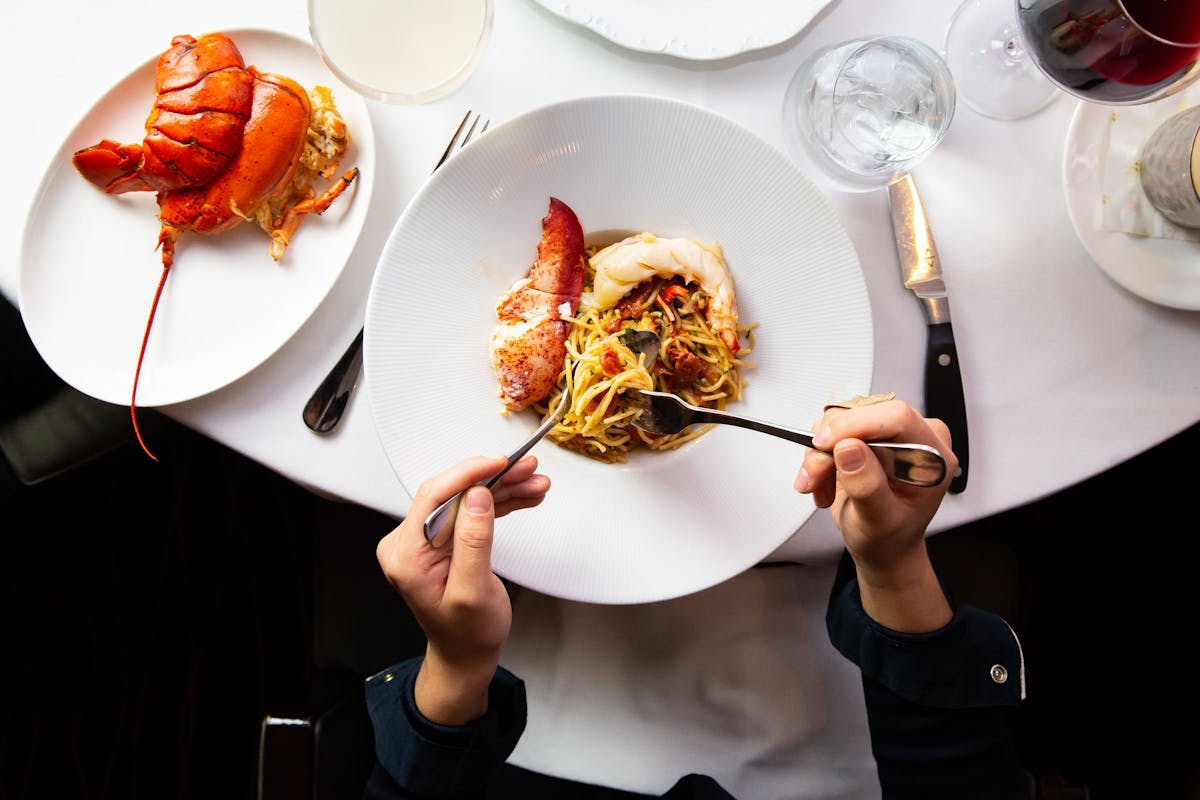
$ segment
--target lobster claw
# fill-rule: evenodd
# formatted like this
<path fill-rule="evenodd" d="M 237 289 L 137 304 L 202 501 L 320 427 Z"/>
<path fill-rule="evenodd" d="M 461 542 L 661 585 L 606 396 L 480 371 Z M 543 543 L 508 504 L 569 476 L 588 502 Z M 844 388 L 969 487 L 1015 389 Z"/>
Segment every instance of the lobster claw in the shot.
<path fill-rule="evenodd" d="M 78 170 L 87 180 L 110 194 L 118 194 L 131 191 L 147 191 L 151 188 L 138 173 L 143 160 L 142 144 L 123 144 L 109 139 L 105 139 L 95 145 L 78 151 L 73 156 L 73 163 Z"/>

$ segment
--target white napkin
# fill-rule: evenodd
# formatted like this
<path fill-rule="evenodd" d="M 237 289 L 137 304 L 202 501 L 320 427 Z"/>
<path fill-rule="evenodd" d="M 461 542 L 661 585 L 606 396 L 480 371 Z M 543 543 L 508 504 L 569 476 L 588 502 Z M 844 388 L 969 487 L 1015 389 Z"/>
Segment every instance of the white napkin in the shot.
<path fill-rule="evenodd" d="M 608 606 L 565 601 L 522 590 L 514 606 L 514 628 L 500 662 L 527 682 L 529 724 L 510 761 L 531 771 L 658 795 L 688 772 L 707 774 L 738 798 L 802 798 L 806 800 L 878 800 L 881 791 L 871 751 L 859 670 L 831 646 L 823 621 L 835 568 L 790 565 L 750 570 L 713 588 L 668 602 L 625 606 Z"/>
<path fill-rule="evenodd" d="M 1152 205 L 1142 189 L 1137 168 L 1141 147 L 1158 126 L 1171 117 L 1200 101 L 1200 89 L 1194 88 L 1184 93 L 1152 103 L 1112 109 L 1104 155 L 1101 162 L 1102 176 L 1102 230 L 1120 232 L 1151 238 L 1175 239 L 1200 242 L 1200 230 L 1178 226 L 1163 217 Z"/>

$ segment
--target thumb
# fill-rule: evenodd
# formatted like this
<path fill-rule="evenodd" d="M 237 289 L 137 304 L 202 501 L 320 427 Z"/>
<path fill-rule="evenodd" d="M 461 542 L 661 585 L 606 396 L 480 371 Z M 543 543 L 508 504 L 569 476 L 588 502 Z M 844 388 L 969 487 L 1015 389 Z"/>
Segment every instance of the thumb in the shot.
<path fill-rule="evenodd" d="M 489 489 L 479 486 L 473 486 L 467 490 L 460 505 L 455 523 L 453 553 L 451 559 L 448 581 L 462 589 L 480 585 L 491 577 L 491 554 L 493 538 L 495 513 L 493 497 Z"/>
<path fill-rule="evenodd" d="M 870 451 L 868 446 L 860 440 L 848 439 L 840 442 L 836 445 L 833 453 L 838 482 L 849 497 L 865 516 L 873 516 L 872 512 L 884 512 L 883 504 L 887 503 L 890 496 L 888 480 L 882 466 Z"/>

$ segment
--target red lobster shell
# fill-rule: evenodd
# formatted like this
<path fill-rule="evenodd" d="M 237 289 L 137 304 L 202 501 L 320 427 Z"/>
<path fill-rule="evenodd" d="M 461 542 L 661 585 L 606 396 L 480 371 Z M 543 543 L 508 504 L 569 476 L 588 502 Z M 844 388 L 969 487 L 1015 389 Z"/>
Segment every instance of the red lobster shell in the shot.
<path fill-rule="evenodd" d="M 304 215 L 323 212 L 357 176 L 357 168 L 343 173 L 318 196 L 312 186 L 313 177 L 332 178 L 350 140 L 326 88 L 313 89 L 321 108 L 315 109 L 308 93 L 293 79 L 247 67 L 237 46 L 227 34 L 213 33 L 198 38 L 177 35 L 156 63 L 156 100 L 145 124 L 146 133 L 141 144 L 124 144 L 108 139 L 73 154 L 73 163 L 82 176 L 111 195 L 140 190 L 158 192 L 162 269 L 138 357 L 130 403 L 133 426 L 141 447 L 152 457 L 137 425 L 136 394 L 145 350 L 162 290 L 174 259 L 175 245 L 181 230 L 210 235 L 226 231 L 252 218 L 272 236 L 271 254 L 277 261 Z"/>

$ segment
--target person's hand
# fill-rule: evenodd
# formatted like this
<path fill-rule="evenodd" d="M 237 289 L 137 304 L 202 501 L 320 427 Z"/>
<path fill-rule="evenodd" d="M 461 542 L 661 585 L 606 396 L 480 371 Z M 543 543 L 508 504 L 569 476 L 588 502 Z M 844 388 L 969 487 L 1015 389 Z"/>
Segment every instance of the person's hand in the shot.
<path fill-rule="evenodd" d="M 521 458 L 492 490 L 471 485 L 495 475 L 505 463 L 505 456 L 472 458 L 422 483 L 404 521 L 377 544 L 377 558 L 389 581 L 404 598 L 427 637 L 426 655 L 416 679 L 415 695 L 418 708 L 432 722 L 459 726 L 486 713 L 488 686 L 498 665 L 500 650 L 511 628 L 511 606 L 506 588 L 490 567 L 494 517 L 541 504 L 550 485 L 547 476 L 536 474 L 537 460 L 532 455 Z M 468 486 L 457 516 L 452 541 L 443 550 L 431 547 L 423 534 L 423 520 L 443 502 Z"/>
<path fill-rule="evenodd" d="M 934 574 L 925 547 L 925 532 L 945 495 L 957 465 L 946 424 L 936 419 L 925 419 L 914 409 L 898 399 L 851 409 L 835 407 L 828 409 L 814 427 L 816 449 L 808 450 L 794 484 L 799 492 L 812 494 L 818 507 L 829 507 L 857 569 L 865 610 L 877 621 L 896 630 L 933 630 L 949 620 L 950 610 Z M 947 474 L 940 486 L 924 488 L 890 481 L 865 440 L 890 440 L 926 444 L 937 448 L 947 460 Z"/>

